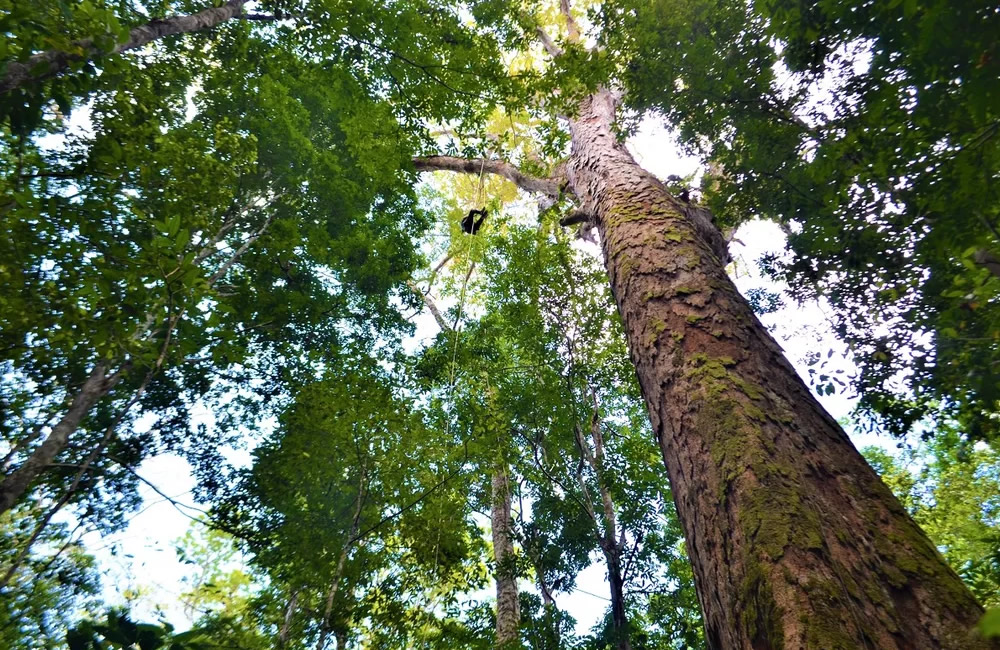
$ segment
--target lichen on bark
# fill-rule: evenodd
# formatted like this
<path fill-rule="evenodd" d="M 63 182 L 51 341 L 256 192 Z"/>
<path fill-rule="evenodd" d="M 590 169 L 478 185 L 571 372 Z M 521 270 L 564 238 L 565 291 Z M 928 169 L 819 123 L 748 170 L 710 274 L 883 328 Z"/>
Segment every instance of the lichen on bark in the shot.
<path fill-rule="evenodd" d="M 970 633 L 982 609 L 852 445 L 844 432 L 816 401 L 725 274 L 726 245 L 704 208 L 681 206 L 653 176 L 638 166 L 614 135 L 615 95 L 603 89 L 582 102 L 578 116 L 571 121 L 572 153 L 567 167 L 568 187 L 597 225 L 612 287 L 653 427 L 660 444 L 695 573 L 710 648 L 993 648 Z"/>

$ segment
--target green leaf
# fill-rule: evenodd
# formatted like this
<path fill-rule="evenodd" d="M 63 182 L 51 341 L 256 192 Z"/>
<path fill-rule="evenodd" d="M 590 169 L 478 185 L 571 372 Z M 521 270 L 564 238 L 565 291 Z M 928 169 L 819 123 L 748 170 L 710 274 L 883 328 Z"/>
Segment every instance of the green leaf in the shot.
<path fill-rule="evenodd" d="M 1000 637 L 1000 608 L 993 608 L 987 610 L 978 622 L 978 628 L 980 632 L 984 637 L 989 638 Z"/>
<path fill-rule="evenodd" d="M 175 250 L 182 250 L 186 246 L 190 239 L 191 235 L 190 229 L 183 228 L 178 231 L 174 242 L 174 246 Z"/>

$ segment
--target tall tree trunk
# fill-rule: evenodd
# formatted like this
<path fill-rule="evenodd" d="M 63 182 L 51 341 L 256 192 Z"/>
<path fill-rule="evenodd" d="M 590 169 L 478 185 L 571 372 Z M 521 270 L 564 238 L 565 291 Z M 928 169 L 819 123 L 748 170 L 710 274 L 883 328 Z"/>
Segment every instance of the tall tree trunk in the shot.
<path fill-rule="evenodd" d="M 495 561 L 497 566 L 495 578 L 497 601 L 496 628 L 496 644 L 498 648 L 517 647 L 519 640 L 520 614 L 511 522 L 511 497 L 508 473 L 505 465 L 501 465 L 494 472 L 492 479 L 491 525 Z"/>
<path fill-rule="evenodd" d="M 816 401 L 725 273 L 723 241 L 701 210 L 677 202 L 657 179 L 637 165 L 614 134 L 615 97 L 604 89 L 585 100 L 571 125 L 572 151 L 567 171 L 571 189 L 598 225 L 608 273 L 651 420 L 662 451 L 693 566 L 709 644 L 714 649 L 817 648 L 828 649 L 901 648 L 993 648 L 970 632 L 982 611 L 964 585 L 853 446 L 846 434 Z"/>
<path fill-rule="evenodd" d="M 109 52 L 96 47 L 93 39 L 83 39 L 74 43 L 76 52 L 50 50 L 33 55 L 23 62 L 8 62 L 0 83 L 0 95 L 55 76 L 66 70 L 73 62 L 93 60 L 103 55 L 114 54 L 137 48 L 156 40 L 172 35 L 197 31 L 213 27 L 240 14 L 248 0 L 229 0 L 222 5 L 193 14 L 155 20 L 132 29 L 127 40 L 118 44 Z"/>
<path fill-rule="evenodd" d="M 72 401 L 65 414 L 54 426 L 44 441 L 34 450 L 26 461 L 5 476 L 0 486 L 0 513 L 6 512 L 17 503 L 38 475 L 52 463 L 56 456 L 67 444 L 70 436 L 79 426 L 92 407 L 114 387 L 121 377 L 120 371 L 108 376 L 109 365 L 103 361 L 96 364 Z"/>

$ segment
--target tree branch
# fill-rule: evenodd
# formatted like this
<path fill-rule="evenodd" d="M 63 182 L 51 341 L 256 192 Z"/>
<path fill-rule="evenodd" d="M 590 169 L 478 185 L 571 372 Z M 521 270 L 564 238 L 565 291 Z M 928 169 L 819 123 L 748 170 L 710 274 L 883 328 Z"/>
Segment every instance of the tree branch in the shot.
<path fill-rule="evenodd" d="M 73 42 L 72 48 L 76 53 L 57 50 L 50 50 L 33 55 L 23 62 L 12 61 L 7 63 L 5 71 L 0 81 L 0 94 L 5 94 L 31 83 L 54 77 L 65 71 L 72 62 L 93 60 L 105 54 L 115 54 L 140 47 L 153 41 L 172 35 L 197 31 L 213 27 L 220 23 L 238 16 L 247 0 L 229 0 L 219 7 L 213 7 L 194 14 L 177 16 L 165 19 L 155 19 L 130 31 L 128 39 L 115 45 L 109 52 L 95 45 L 94 39 L 84 39 Z"/>
<path fill-rule="evenodd" d="M 476 159 L 448 156 L 430 156 L 428 157 L 416 157 L 413 161 L 417 171 L 449 171 L 473 174 L 488 173 L 499 175 L 513 182 L 520 188 L 529 192 L 542 194 L 553 197 L 560 197 L 567 180 L 560 176 L 545 178 L 540 178 L 526 174 L 510 163 L 500 160 L 492 160 Z"/>
<path fill-rule="evenodd" d="M 448 325 L 436 304 L 429 294 L 425 294 L 412 280 L 407 280 L 406 284 L 413 292 L 421 298 L 439 326 L 442 331 L 450 331 L 451 329 Z"/>
<path fill-rule="evenodd" d="M 69 437 L 78 427 L 91 408 L 117 384 L 123 374 L 120 370 L 109 375 L 110 365 L 106 360 L 98 361 L 74 398 L 68 410 L 59 421 L 54 425 L 46 438 L 18 468 L 9 472 L 0 484 L 0 513 L 5 512 L 15 505 L 31 484 L 65 446 Z"/>
<path fill-rule="evenodd" d="M 566 20 L 569 40 L 572 42 L 578 42 L 580 38 L 580 31 L 579 26 L 572 14 L 569 0 L 560 0 L 560 11 Z"/>
<path fill-rule="evenodd" d="M 543 47 L 553 58 L 557 58 L 563 54 L 563 50 L 555 42 L 543 28 L 539 26 L 535 28 Z"/>
<path fill-rule="evenodd" d="M 559 226 L 567 227 L 578 224 L 592 222 L 593 220 L 592 215 L 589 214 L 581 210 L 576 210 L 559 219 Z"/>

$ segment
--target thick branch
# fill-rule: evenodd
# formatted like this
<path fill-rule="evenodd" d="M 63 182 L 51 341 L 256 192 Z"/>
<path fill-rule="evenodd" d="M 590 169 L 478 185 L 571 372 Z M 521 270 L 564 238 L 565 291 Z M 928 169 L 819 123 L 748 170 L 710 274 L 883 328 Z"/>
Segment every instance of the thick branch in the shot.
<path fill-rule="evenodd" d="M 225 4 L 193 14 L 178 16 L 166 19 L 155 19 L 131 30 L 127 40 L 118 44 L 109 52 L 96 46 L 93 39 L 81 39 L 72 44 L 73 52 L 50 50 L 33 55 L 23 62 L 8 62 L 3 76 L 0 80 L 0 94 L 5 94 L 29 84 L 53 77 L 65 71 L 72 62 L 93 60 L 104 54 L 115 54 L 140 47 L 153 41 L 172 35 L 197 31 L 213 27 L 240 14 L 243 6 L 249 0 L 228 0 Z"/>
<path fill-rule="evenodd" d="M 262 226 L 255 232 L 251 234 L 248 238 L 232 256 L 217 269 L 213 275 L 208 278 L 208 284 L 211 288 L 218 280 L 223 277 L 232 266 L 260 236 L 264 234 L 273 221 L 274 215 L 272 214 L 267 218 Z"/>
<path fill-rule="evenodd" d="M 21 466 L 8 474 L 0 485 L 0 513 L 7 511 L 16 503 L 42 471 L 51 464 L 57 454 L 64 448 L 71 433 L 76 430 L 82 420 L 94 405 L 115 386 L 121 377 L 121 371 L 108 375 L 108 362 L 100 361 L 95 366 L 74 398 L 67 412 L 53 428 L 46 439 Z"/>
<path fill-rule="evenodd" d="M 586 212 L 581 210 L 576 210 L 561 218 L 559 221 L 560 226 L 567 227 L 578 224 L 593 222 L 593 216 Z"/>
<path fill-rule="evenodd" d="M 565 178 L 560 177 L 540 178 L 526 174 L 510 163 L 500 160 L 473 159 L 449 156 L 414 157 L 414 164 L 417 171 L 449 171 L 473 174 L 488 173 L 499 175 L 513 182 L 520 188 L 529 192 L 544 194 L 548 196 L 559 197 L 566 182 Z"/>
<path fill-rule="evenodd" d="M 563 54 L 563 50 L 555 42 L 543 28 L 539 26 L 535 29 L 543 46 L 543 47 L 553 58 L 557 58 Z"/>

